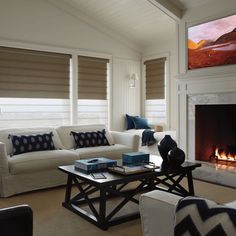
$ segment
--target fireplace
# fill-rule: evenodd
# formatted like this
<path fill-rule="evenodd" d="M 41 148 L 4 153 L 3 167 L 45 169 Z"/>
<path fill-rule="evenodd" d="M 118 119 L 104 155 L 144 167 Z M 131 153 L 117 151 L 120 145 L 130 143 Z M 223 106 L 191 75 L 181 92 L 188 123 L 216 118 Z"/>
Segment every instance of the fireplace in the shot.
<path fill-rule="evenodd" d="M 236 99 L 236 73 L 228 75 L 224 73 L 222 75 L 218 74 L 211 77 L 202 77 L 190 78 L 190 75 L 185 78 L 180 78 L 178 85 L 179 92 L 178 95 L 178 108 L 179 120 L 178 141 L 179 147 L 186 152 L 186 159 L 193 162 L 196 161 L 201 161 L 202 167 L 192 173 L 194 177 L 203 180 L 236 188 L 236 164 L 229 162 L 219 161 L 218 163 L 213 158 L 210 162 L 210 157 L 213 152 L 213 145 L 217 145 L 221 148 L 227 148 L 228 145 L 236 145 L 236 117 L 235 113 Z M 203 116 L 201 119 L 201 114 L 197 114 L 199 109 L 204 109 Z M 230 112 L 228 115 L 224 110 L 224 106 L 228 111 L 227 107 L 230 107 Z M 210 109 L 216 108 L 216 114 Z M 202 121 L 203 123 L 203 127 L 199 126 Z M 217 140 L 215 137 L 219 138 L 221 140 Z M 212 128 L 211 125 L 217 126 Z M 223 69 L 219 68 L 219 72 Z M 221 109 L 217 109 L 220 105 Z M 225 133 L 229 134 L 225 137 Z M 211 139 L 208 143 L 208 138 Z M 233 107 L 233 111 L 231 115 L 232 109 Z"/>
<path fill-rule="evenodd" d="M 236 166 L 236 104 L 227 104 L 211 105 L 196 105 L 195 108 L 195 159 L 200 161 L 213 162 Z"/>

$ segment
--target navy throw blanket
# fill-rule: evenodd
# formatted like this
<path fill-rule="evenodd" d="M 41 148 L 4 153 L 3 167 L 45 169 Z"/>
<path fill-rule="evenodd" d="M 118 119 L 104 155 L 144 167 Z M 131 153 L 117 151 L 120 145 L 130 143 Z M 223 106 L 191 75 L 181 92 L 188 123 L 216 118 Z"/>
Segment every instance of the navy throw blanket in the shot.
<path fill-rule="evenodd" d="M 154 137 L 154 131 L 150 130 L 151 129 L 147 129 L 143 131 L 142 136 L 142 146 L 150 146 L 156 143 L 156 139 Z"/>

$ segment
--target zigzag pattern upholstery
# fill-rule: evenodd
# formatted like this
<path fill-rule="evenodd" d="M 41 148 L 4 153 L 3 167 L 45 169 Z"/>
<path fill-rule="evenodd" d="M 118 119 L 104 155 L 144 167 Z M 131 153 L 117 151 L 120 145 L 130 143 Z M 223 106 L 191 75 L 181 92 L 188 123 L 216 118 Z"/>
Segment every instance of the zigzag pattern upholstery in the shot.
<path fill-rule="evenodd" d="M 229 208 L 223 205 L 219 205 L 212 201 L 200 198 L 192 197 L 188 197 L 180 200 L 178 204 L 176 209 L 175 230 L 175 236 L 183 236 L 187 235 L 196 236 L 236 236 L 236 209 Z"/>

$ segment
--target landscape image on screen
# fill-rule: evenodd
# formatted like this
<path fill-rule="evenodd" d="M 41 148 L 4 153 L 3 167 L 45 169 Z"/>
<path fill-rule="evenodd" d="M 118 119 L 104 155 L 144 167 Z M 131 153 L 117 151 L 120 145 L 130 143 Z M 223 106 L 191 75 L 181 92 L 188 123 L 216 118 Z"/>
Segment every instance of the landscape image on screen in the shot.
<path fill-rule="evenodd" d="M 197 68 L 209 67 L 223 65 L 232 64 L 236 64 L 236 15 L 230 16 L 188 28 L 188 68 L 189 70 Z"/>

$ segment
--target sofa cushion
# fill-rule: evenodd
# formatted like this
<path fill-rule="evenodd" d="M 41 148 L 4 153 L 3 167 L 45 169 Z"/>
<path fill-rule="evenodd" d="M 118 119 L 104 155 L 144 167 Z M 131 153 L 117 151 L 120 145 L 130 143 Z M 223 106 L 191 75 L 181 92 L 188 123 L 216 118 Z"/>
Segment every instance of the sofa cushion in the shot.
<path fill-rule="evenodd" d="M 57 131 L 63 146 L 64 146 L 65 149 L 73 149 L 74 147 L 74 139 L 72 135 L 70 135 L 71 131 L 78 132 L 89 132 L 101 130 L 105 129 L 106 131 L 106 138 L 107 138 L 109 143 L 113 145 L 113 141 L 111 136 L 107 130 L 105 125 L 98 124 L 96 125 L 86 125 L 68 126 L 61 126 L 55 129 Z"/>
<path fill-rule="evenodd" d="M 70 150 L 78 154 L 80 159 L 86 158 L 101 157 L 105 157 L 113 159 L 120 159 L 122 158 L 122 154 L 126 152 L 130 152 L 134 151 L 130 148 L 124 145 L 119 144 L 115 144 L 115 145 L 108 146 L 104 146 L 90 147 L 78 149 L 74 150 L 75 149 Z"/>
<path fill-rule="evenodd" d="M 63 149 L 63 145 L 62 145 L 59 137 L 55 129 L 56 128 L 48 127 L 44 127 L 42 128 L 14 128 L 0 129 L 0 142 L 2 142 L 6 144 L 6 148 L 7 152 L 8 155 L 12 153 L 13 148 L 12 143 L 10 139 L 8 139 L 9 134 L 14 135 L 27 135 L 40 134 L 53 132 L 53 136 L 52 138 L 56 149 Z"/>
<path fill-rule="evenodd" d="M 13 147 L 13 150 L 12 155 L 15 155 L 28 152 L 40 151 L 47 150 L 55 150 L 55 147 L 52 138 L 52 132 L 49 133 L 32 135 L 9 135 L 10 140 L 11 139 Z"/>
<path fill-rule="evenodd" d="M 101 131 L 83 132 L 78 132 L 71 131 L 72 136 L 73 135 L 75 143 L 75 149 L 78 148 L 92 147 L 101 146 L 108 146 L 109 144 L 109 143 L 105 135 L 105 129 L 104 129 Z"/>
<path fill-rule="evenodd" d="M 9 169 L 10 173 L 14 175 L 17 174 L 22 174 L 35 172 L 40 171 L 44 171 L 48 169 L 57 169 L 57 167 L 61 165 L 65 165 L 74 164 L 74 161 L 79 159 L 78 154 L 74 152 L 67 150 L 52 150 L 48 151 L 44 151 L 32 152 L 16 155 L 12 157 L 8 157 L 9 163 Z"/>

